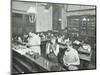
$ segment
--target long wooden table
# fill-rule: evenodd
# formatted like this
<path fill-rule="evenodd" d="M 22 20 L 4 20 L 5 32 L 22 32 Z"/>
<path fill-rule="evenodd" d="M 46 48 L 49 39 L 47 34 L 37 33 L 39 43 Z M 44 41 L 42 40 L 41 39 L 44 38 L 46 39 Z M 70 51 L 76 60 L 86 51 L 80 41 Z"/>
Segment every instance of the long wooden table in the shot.
<path fill-rule="evenodd" d="M 91 56 L 92 52 L 93 51 L 89 52 L 85 50 L 80 47 L 80 48 L 77 49 L 78 53 L 80 59 L 88 61 L 91 61 Z M 64 44 L 59 44 L 60 46 L 60 48 L 66 48 L 66 45 Z M 74 47 L 74 49 L 75 49 L 75 48 Z"/>
<path fill-rule="evenodd" d="M 88 61 L 91 61 L 92 50 L 91 52 L 89 52 L 80 47 L 79 50 L 78 49 L 80 59 Z"/>
<path fill-rule="evenodd" d="M 36 64 L 40 67 L 45 71 L 47 72 L 48 71 L 65 71 L 65 69 L 61 67 L 58 63 L 54 63 L 41 56 L 40 55 L 37 59 L 33 59 L 35 58 L 30 55 L 25 53 L 29 50 L 27 48 L 25 52 L 25 50 L 22 50 L 18 49 L 20 50 L 13 48 L 11 49 L 16 52 L 30 60 Z M 60 69 L 57 69 L 57 68 L 54 70 L 52 70 L 53 65 L 54 66 L 59 66 Z"/>

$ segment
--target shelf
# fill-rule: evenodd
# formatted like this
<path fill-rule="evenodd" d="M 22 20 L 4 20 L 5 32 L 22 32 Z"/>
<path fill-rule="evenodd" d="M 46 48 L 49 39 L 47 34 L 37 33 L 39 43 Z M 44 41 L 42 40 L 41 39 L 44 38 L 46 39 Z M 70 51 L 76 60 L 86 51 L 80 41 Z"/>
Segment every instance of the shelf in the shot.
<path fill-rule="evenodd" d="M 95 15 L 84 15 L 82 16 L 69 16 L 68 19 L 67 24 L 68 28 L 68 32 L 71 33 L 75 33 L 76 32 L 80 34 L 80 36 L 92 36 L 90 37 L 95 36 L 95 30 L 96 28 L 95 25 L 96 27 L 95 23 L 96 25 L 95 20 Z M 85 16 L 87 20 L 85 21 L 83 21 L 83 17 Z"/>

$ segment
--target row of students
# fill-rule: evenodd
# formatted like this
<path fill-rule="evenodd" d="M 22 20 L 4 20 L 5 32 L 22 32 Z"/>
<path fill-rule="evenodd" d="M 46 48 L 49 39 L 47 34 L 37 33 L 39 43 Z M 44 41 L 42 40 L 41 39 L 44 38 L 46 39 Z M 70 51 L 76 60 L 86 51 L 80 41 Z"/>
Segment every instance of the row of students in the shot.
<path fill-rule="evenodd" d="M 56 43 L 56 38 L 51 38 L 51 41 L 49 43 L 47 43 L 47 47 L 46 47 L 47 49 L 46 49 L 46 52 L 48 59 L 50 59 L 52 62 L 59 63 L 62 61 L 62 63 L 61 64 L 64 65 L 69 70 L 71 69 L 71 70 L 74 69 L 75 70 L 79 68 L 77 66 L 80 65 L 80 60 L 79 59 L 78 53 L 77 50 L 76 50 L 72 47 L 71 43 L 67 45 L 67 47 L 65 49 L 62 49 L 64 52 L 63 55 L 61 56 L 61 53 L 60 52 L 62 52 L 60 51 L 60 45 Z M 61 58 L 63 59 L 61 60 Z M 64 50 L 65 50 L 65 51 Z M 73 67 L 73 68 L 72 67 Z M 72 69 L 71 69 L 72 68 Z"/>
<path fill-rule="evenodd" d="M 49 33 L 48 32 L 45 36 L 43 33 L 37 34 L 30 32 L 29 33 L 29 34 L 23 37 L 26 38 L 27 41 L 26 44 L 29 48 L 36 53 L 39 53 L 37 54 L 41 55 L 41 51 L 42 51 L 40 48 L 41 42 L 44 38 L 45 41 L 47 39 L 51 41 L 49 42 L 47 42 L 46 45 L 46 55 L 49 60 L 56 63 L 60 63 L 65 67 L 68 69 L 72 69 L 76 70 L 78 69 L 78 65 L 80 65 L 80 60 L 78 55 L 78 51 L 74 48 L 73 49 L 72 41 L 71 42 L 70 38 L 65 39 L 65 36 L 63 35 L 54 36 L 53 34 Z M 76 39 L 73 43 L 83 45 L 80 47 L 82 47 L 90 52 L 91 52 L 91 48 L 90 45 L 83 42 L 81 42 L 77 40 Z M 18 37 L 18 41 L 22 41 L 20 37 Z"/>

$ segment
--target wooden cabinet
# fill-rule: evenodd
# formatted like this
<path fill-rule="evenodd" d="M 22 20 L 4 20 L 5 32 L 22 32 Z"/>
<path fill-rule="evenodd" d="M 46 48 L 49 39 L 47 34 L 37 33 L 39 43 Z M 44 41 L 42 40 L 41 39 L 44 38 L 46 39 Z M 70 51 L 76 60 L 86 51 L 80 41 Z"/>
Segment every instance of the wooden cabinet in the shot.
<path fill-rule="evenodd" d="M 68 16 L 67 19 L 67 23 L 68 33 L 72 34 L 71 35 L 75 34 L 76 36 L 76 34 L 80 36 L 86 36 L 91 37 L 95 37 L 96 29 L 95 31 L 96 27 L 96 23 L 94 22 L 96 22 L 95 17 L 95 15 L 84 15 L 80 16 Z"/>
<path fill-rule="evenodd" d="M 67 25 L 68 33 L 71 37 L 75 37 L 79 36 L 80 26 L 80 17 L 78 16 L 68 16 L 67 19 Z"/>
<path fill-rule="evenodd" d="M 36 30 L 36 20 L 34 23 L 30 23 L 29 20 L 29 15 L 27 14 L 13 13 L 12 14 L 12 26 L 11 24 L 12 28 L 11 27 L 12 30 L 12 34 L 16 35 L 20 35 L 27 34 L 30 32 L 35 32 Z"/>
<path fill-rule="evenodd" d="M 23 32 L 22 28 L 23 30 L 23 23 L 22 16 L 23 15 L 14 13 L 13 15 L 12 13 L 12 26 L 11 24 L 12 28 L 12 33 L 16 34 L 19 35 L 17 34 L 22 34 Z"/>

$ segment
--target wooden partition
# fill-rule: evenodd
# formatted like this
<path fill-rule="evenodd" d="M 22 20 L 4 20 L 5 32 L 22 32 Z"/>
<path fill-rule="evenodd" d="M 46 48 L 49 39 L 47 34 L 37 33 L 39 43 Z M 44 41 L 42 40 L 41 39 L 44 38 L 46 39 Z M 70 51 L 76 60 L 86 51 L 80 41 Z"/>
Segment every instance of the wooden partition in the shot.
<path fill-rule="evenodd" d="M 16 35 L 21 35 L 29 33 L 31 30 L 31 32 L 35 32 L 36 30 L 35 31 L 36 27 L 35 29 L 36 25 L 36 22 L 32 23 L 29 22 L 29 16 L 30 15 L 26 14 L 12 13 L 12 26 L 11 24 L 12 28 L 12 33 Z"/>

